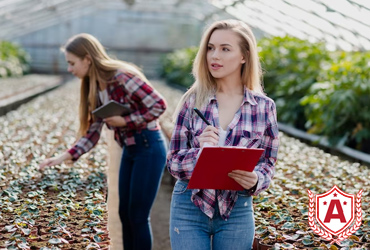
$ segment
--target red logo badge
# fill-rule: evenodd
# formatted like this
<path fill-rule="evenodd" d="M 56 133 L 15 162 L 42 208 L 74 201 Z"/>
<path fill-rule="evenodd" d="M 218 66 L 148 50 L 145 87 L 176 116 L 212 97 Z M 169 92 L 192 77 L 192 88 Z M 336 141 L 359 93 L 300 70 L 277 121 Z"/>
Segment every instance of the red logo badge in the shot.
<path fill-rule="evenodd" d="M 309 189 L 308 192 L 310 200 L 309 207 L 309 225 L 314 232 L 327 240 L 332 240 L 330 244 L 339 243 L 351 235 L 358 230 L 362 223 L 362 216 L 361 201 L 362 191 L 361 189 L 357 195 L 357 200 L 354 194 L 348 194 L 339 189 L 335 184 L 332 189 L 325 193 L 316 195 L 316 199 L 313 197 L 315 196 Z M 314 217 L 317 222 L 323 229 L 322 229 L 315 225 Z M 354 221 L 356 219 L 355 223 L 350 229 L 346 230 Z M 316 201 L 316 205 L 314 209 L 314 199 Z M 333 235 L 339 236 L 333 239 Z M 313 212 L 315 208 L 316 213 Z"/>

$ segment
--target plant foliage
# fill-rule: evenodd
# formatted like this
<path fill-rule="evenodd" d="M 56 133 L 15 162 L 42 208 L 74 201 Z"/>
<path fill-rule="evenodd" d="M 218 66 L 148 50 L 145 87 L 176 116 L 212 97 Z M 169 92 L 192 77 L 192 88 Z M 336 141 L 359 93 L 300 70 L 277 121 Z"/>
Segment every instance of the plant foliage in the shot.
<path fill-rule="evenodd" d="M 370 66 L 369 62 L 370 58 L 370 53 L 357 52 L 347 54 L 343 52 L 334 60 L 327 64 L 327 70 L 322 70 L 319 76 L 318 81 L 311 86 L 306 96 L 302 101 L 301 104 L 306 106 L 305 111 L 308 121 L 306 125 L 311 132 L 328 136 L 332 142 L 336 143 L 344 137 L 348 137 L 350 142 L 355 143 L 355 147 L 363 151 L 370 153 L 370 103 L 369 99 L 370 93 L 370 81 L 369 76 Z"/>
<path fill-rule="evenodd" d="M 166 81 L 172 84 L 176 84 L 185 87 L 189 87 L 194 83 L 194 79 L 191 73 L 192 71 L 192 64 L 198 50 L 198 47 L 191 47 L 183 49 L 177 50 L 164 56 L 162 59 L 162 68 L 160 73 L 162 77 L 166 79 Z"/>
<path fill-rule="evenodd" d="M 29 72 L 30 64 L 30 57 L 28 53 L 24 49 L 17 45 L 11 42 L 7 41 L 0 41 L 0 78 L 12 76 L 19 76 L 25 74 Z"/>
<path fill-rule="evenodd" d="M 317 77 L 323 63 L 329 60 L 329 54 L 323 43 L 314 44 L 307 41 L 292 37 L 287 36 L 281 37 L 264 38 L 259 41 L 258 46 L 263 69 L 265 71 L 264 78 L 264 87 L 267 95 L 274 99 L 276 103 L 280 121 L 286 123 L 290 124 L 300 129 L 304 129 L 305 119 L 304 108 L 300 103 L 300 99 L 303 98 L 313 83 L 317 81 Z"/>

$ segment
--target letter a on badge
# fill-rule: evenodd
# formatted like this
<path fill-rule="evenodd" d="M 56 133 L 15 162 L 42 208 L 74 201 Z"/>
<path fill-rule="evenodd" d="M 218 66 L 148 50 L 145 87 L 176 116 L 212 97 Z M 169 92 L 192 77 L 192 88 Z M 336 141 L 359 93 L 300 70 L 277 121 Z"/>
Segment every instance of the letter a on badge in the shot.
<path fill-rule="evenodd" d="M 329 207 L 325 217 L 324 223 L 330 223 L 332 219 L 340 219 L 341 224 L 342 223 L 345 223 L 346 221 L 341 204 L 340 200 L 334 199 L 330 201 Z M 334 210 L 336 207 L 337 212 L 338 213 L 334 214 Z"/>
<path fill-rule="evenodd" d="M 316 219 L 319 225 L 320 225 L 333 235 L 338 235 L 342 232 L 354 221 L 355 217 L 355 195 L 346 193 L 341 190 L 335 185 L 332 189 L 327 192 L 322 194 L 316 195 Z"/>

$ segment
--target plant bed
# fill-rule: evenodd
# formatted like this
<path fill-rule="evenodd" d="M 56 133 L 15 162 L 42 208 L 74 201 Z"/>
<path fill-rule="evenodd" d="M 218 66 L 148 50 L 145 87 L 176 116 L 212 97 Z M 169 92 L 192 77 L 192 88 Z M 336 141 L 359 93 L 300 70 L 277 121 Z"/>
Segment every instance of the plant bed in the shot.
<path fill-rule="evenodd" d="M 83 157 L 78 162 L 65 164 L 40 172 L 36 165 L 42 161 L 44 152 L 48 156 L 62 151 L 74 142 L 75 131 L 77 130 L 76 120 L 65 119 L 67 112 L 70 118 L 77 117 L 77 114 L 70 114 L 79 105 L 75 103 L 78 98 L 70 93 L 78 93 L 76 85 L 67 85 L 57 90 L 52 96 L 47 95 L 36 99 L 16 111 L 8 113 L 5 117 L 0 117 L 0 125 L 4 132 L 0 140 L 0 151 L 4 157 L 0 159 L 0 178 L 5 179 L 5 185 L 1 187 L 0 204 L 0 215 L 7 223 L 0 230 L 13 223 L 17 217 L 23 217 L 35 221 L 34 225 L 45 227 L 63 227 L 73 236 L 68 245 L 63 243 L 63 249 L 85 249 L 90 244 L 98 244 L 91 239 L 91 234 L 97 233 L 94 227 L 108 234 L 105 199 L 106 190 L 105 163 L 106 148 L 103 143 L 98 144 L 93 153 Z M 256 237 L 268 237 L 268 235 L 257 235 L 264 230 L 275 236 L 272 248 L 279 249 L 288 249 L 309 234 L 314 241 L 320 241 L 319 249 L 347 248 L 344 246 L 332 245 L 312 232 L 308 225 L 308 189 L 317 194 L 326 192 L 334 185 L 338 185 L 343 191 L 354 194 L 362 188 L 364 190 L 362 203 L 363 215 L 363 225 L 355 234 L 359 240 L 350 239 L 353 243 L 349 248 L 369 249 L 370 218 L 369 214 L 369 185 L 367 180 L 370 175 L 368 168 L 357 163 L 344 160 L 329 154 L 317 148 L 309 146 L 281 133 L 281 142 L 275 176 L 269 190 L 254 198 L 254 206 L 256 225 Z M 40 216 L 43 212 L 52 214 L 49 218 Z M 48 247 L 53 247 L 49 242 L 39 242 Z M 0 246 L 5 246 L 5 240 L 0 239 Z M 61 100 L 60 104 L 52 101 L 57 98 Z M 308 245 L 303 248 L 308 249 L 315 246 Z M 31 247 L 37 242 L 28 242 Z M 82 232 L 85 228 L 89 228 L 89 232 Z M 18 205 L 12 207 L 13 202 Z M 55 232 L 58 237 L 63 236 Z M 45 111 L 42 107 L 48 107 Z"/>
<path fill-rule="evenodd" d="M 254 205 L 256 225 L 256 237 L 260 238 L 259 244 L 267 241 L 270 245 L 289 243 L 297 249 L 324 249 L 359 248 L 363 247 L 370 242 L 367 235 L 370 230 L 370 216 L 369 195 L 370 185 L 367 179 L 370 174 L 370 171 L 368 167 L 355 162 L 351 162 L 329 154 L 318 148 L 312 147 L 305 144 L 296 139 L 288 137 L 281 132 L 281 147 L 279 153 L 274 180 L 269 189 L 258 196 L 254 198 Z M 360 228 L 354 235 L 349 237 L 348 241 L 343 241 L 344 246 L 333 245 L 314 233 L 309 226 L 308 221 L 308 208 L 309 200 L 307 189 L 311 190 L 315 194 L 320 194 L 328 191 L 335 185 L 347 193 L 356 194 L 363 188 L 362 202 L 363 222 Z M 278 246 L 274 249 L 279 249 Z"/>
<path fill-rule="evenodd" d="M 107 226 L 107 210 L 105 200 L 107 190 L 106 169 L 106 144 L 104 139 L 88 154 L 75 163 L 67 163 L 40 171 L 38 166 L 44 158 L 63 152 L 67 147 L 73 144 L 77 123 L 75 117 L 79 117 L 76 113 L 66 116 L 65 114 L 78 107 L 78 91 L 74 91 L 75 86 L 67 85 L 49 94 L 38 98 L 0 118 L 4 133 L 0 138 L 0 178 L 6 180 L 0 192 L 1 237 L 0 245 L 4 246 L 10 243 L 19 248 L 22 244 L 32 249 L 42 249 L 42 247 L 57 247 L 61 249 L 71 248 L 84 249 L 78 247 L 89 242 L 81 235 L 81 230 L 85 227 L 99 227 L 98 232 L 94 230 L 91 233 L 93 238 L 99 232 L 103 237 L 106 244 L 110 243 Z M 55 99 L 61 100 L 55 103 Z"/>

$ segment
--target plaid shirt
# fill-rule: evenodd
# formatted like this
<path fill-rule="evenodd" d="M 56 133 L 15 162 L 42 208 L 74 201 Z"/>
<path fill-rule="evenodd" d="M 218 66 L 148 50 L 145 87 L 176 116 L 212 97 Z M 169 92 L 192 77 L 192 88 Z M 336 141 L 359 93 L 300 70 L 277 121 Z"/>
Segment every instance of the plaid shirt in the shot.
<path fill-rule="evenodd" d="M 118 70 L 115 76 L 109 82 L 107 88 L 107 92 L 110 100 L 114 100 L 121 103 L 128 103 L 131 105 L 131 109 L 136 111 L 123 117 L 127 125 L 124 127 L 114 127 L 107 125 L 108 128 L 114 130 L 115 139 L 122 148 L 125 145 L 134 145 L 135 143 L 134 135 L 135 131 L 139 132 L 143 129 L 155 130 L 159 130 L 160 128 L 157 118 L 165 111 L 167 105 L 163 97 L 148 84 L 132 74 L 122 72 Z M 87 152 L 96 145 L 100 137 L 102 127 L 104 123 L 102 119 L 98 118 L 96 121 L 91 123 L 85 136 L 81 137 L 72 148 L 67 151 L 72 155 L 73 160 L 77 160 L 80 156 Z"/>
<path fill-rule="evenodd" d="M 245 87 L 243 103 L 228 126 L 225 146 L 242 146 L 248 148 L 261 148 L 265 149 L 255 169 L 258 176 L 258 183 L 255 191 L 249 192 L 250 195 L 257 195 L 268 188 L 273 177 L 279 143 L 275 102 L 266 96 L 256 94 L 246 88 Z M 200 144 L 197 138 L 207 126 L 193 110 L 196 95 L 192 95 L 184 104 L 179 113 L 172 136 L 170 144 L 170 149 L 167 156 L 167 167 L 170 173 L 177 179 L 188 181 L 191 177 L 196 162 L 196 158 L 200 148 Z M 238 192 L 226 190 L 194 189 L 191 198 L 192 202 L 204 212 L 208 217 L 213 218 L 215 207 L 218 203 L 220 214 L 225 221 L 228 218 L 238 198 Z M 218 106 L 215 95 L 209 97 L 207 104 L 200 110 L 211 124 L 217 128 L 219 127 Z"/>

